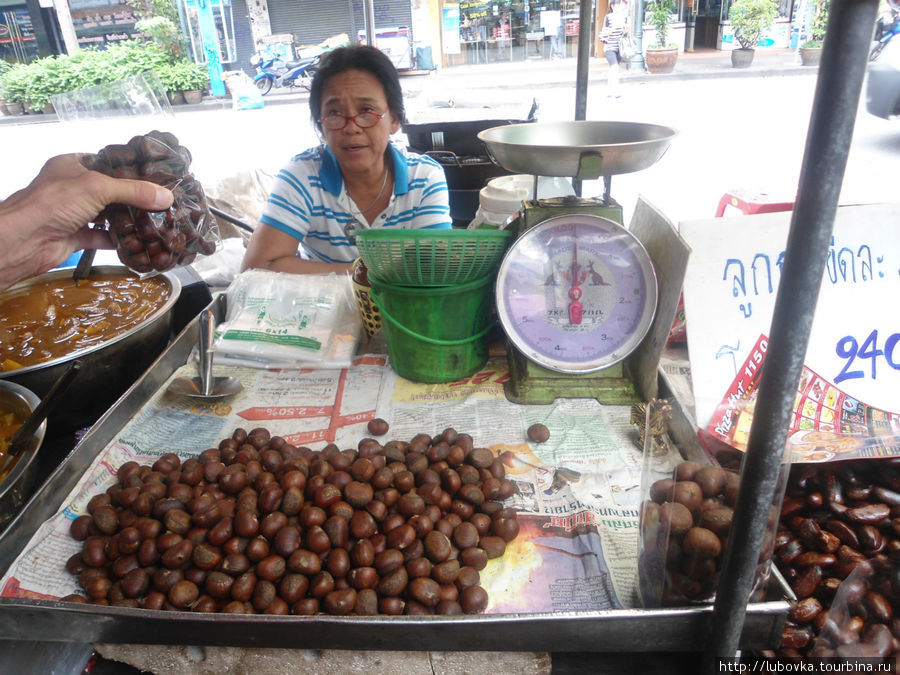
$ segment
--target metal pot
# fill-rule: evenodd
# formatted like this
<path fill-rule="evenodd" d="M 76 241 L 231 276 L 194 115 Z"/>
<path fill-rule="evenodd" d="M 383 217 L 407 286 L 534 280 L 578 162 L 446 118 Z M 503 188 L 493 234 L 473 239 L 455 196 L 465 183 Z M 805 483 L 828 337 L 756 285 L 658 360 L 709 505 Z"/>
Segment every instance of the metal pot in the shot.
<path fill-rule="evenodd" d="M 81 370 L 69 389 L 66 403 L 58 407 L 49 420 L 50 431 L 54 434 L 69 432 L 90 425 L 118 399 L 155 360 L 168 344 L 172 328 L 174 306 L 181 292 L 181 282 L 173 273 L 168 272 L 162 275 L 169 287 L 169 297 L 159 309 L 141 323 L 113 338 L 96 345 L 75 351 L 65 356 L 21 369 L 0 373 L 0 381 L 16 383 L 43 397 L 63 372 L 70 361 L 77 358 L 82 362 Z M 34 286 L 72 274 L 71 268 L 49 272 L 23 282 L 15 287 Z M 91 275 L 129 272 L 124 266 L 94 266 Z"/>
<path fill-rule="evenodd" d="M 0 531 L 2 531 L 28 499 L 34 486 L 38 466 L 36 458 L 47 428 L 47 423 L 45 420 L 33 434 L 18 460 L 4 480 L 0 480 Z M 28 417 L 41 400 L 29 389 L 12 382 L 0 380 L 0 410 L 14 413 L 23 420 Z"/>
<path fill-rule="evenodd" d="M 510 174 L 507 170 L 491 161 L 487 156 L 460 156 L 450 151 L 430 151 L 425 153 L 439 163 L 444 170 L 447 185 L 449 190 L 480 190 L 490 179 L 500 176 Z"/>
<path fill-rule="evenodd" d="M 409 148 L 418 153 L 429 153 L 433 151 L 447 151 L 462 156 L 485 156 L 486 152 L 483 143 L 478 137 L 478 133 L 486 129 L 500 126 L 527 122 L 532 120 L 492 119 L 488 120 L 445 122 L 418 124 L 403 124 L 403 130 L 407 136 Z"/>

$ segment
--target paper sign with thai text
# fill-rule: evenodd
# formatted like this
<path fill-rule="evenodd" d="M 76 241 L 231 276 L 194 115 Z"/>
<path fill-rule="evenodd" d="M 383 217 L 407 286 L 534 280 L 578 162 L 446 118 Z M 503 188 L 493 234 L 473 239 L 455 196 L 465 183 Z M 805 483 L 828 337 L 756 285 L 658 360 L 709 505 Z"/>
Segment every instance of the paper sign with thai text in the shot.
<path fill-rule="evenodd" d="M 809 387 L 814 378 L 823 396 L 832 391 L 843 407 L 864 404 L 867 410 L 877 410 L 889 428 L 900 412 L 900 314 L 893 309 L 900 294 L 900 236 L 896 234 L 896 223 L 900 222 L 900 204 L 857 205 L 838 208 L 805 360 L 804 382 L 799 383 L 794 421 L 798 431 L 829 431 L 838 434 L 868 434 L 872 432 L 865 421 L 856 428 L 827 420 L 830 414 L 840 419 L 842 412 L 823 398 L 811 418 L 809 389 L 801 393 L 799 385 Z M 783 263 L 791 215 L 789 212 L 681 222 L 679 231 L 692 248 L 684 288 L 687 335 L 698 426 L 714 431 L 718 425 L 742 424 L 738 414 L 729 422 L 729 401 L 749 400 L 752 391 L 736 391 L 747 369 L 754 370 L 763 363 Z M 746 434 L 746 419 L 742 429 L 733 432 Z"/>

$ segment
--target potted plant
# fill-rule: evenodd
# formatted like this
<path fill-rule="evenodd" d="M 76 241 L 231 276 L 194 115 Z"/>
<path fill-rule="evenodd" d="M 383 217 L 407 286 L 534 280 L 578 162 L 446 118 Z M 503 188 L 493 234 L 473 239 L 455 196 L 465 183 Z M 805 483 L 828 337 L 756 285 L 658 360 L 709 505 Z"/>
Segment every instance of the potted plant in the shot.
<path fill-rule="evenodd" d="M 0 113 L 5 115 L 10 114 L 7 108 L 4 84 L 4 75 L 8 72 L 11 67 L 10 63 L 4 59 L 0 59 Z"/>
<path fill-rule="evenodd" d="M 192 99 L 188 102 L 198 102 L 202 96 L 202 91 L 208 87 L 209 79 L 206 69 L 190 61 L 183 60 L 170 64 L 157 66 L 156 70 L 162 84 L 169 94 L 170 99 L 172 103 L 184 103 L 188 96 Z"/>
<path fill-rule="evenodd" d="M 12 115 L 20 115 L 24 113 L 24 105 L 26 98 L 29 77 L 27 64 L 16 64 L 9 68 L 2 78 L 4 94 L 8 112 Z"/>
<path fill-rule="evenodd" d="M 734 38 L 741 47 L 732 50 L 732 66 L 737 67 L 749 67 L 752 62 L 756 47 L 761 39 L 772 26 L 777 15 L 777 9 L 776 0 L 736 0 L 730 11 L 729 18 Z"/>
<path fill-rule="evenodd" d="M 154 16 L 147 18 L 141 19 L 135 23 L 135 29 L 161 47 L 172 61 L 179 58 L 179 53 L 183 51 L 183 45 L 184 37 L 178 26 L 172 19 L 162 16 Z"/>
<path fill-rule="evenodd" d="M 669 31 L 670 17 L 675 9 L 674 0 L 656 0 L 649 5 L 649 20 L 655 31 L 655 40 L 652 46 L 647 47 L 645 59 L 648 70 L 654 73 L 667 73 L 673 71 L 678 55 L 678 46 L 669 40 Z"/>
<path fill-rule="evenodd" d="M 209 77 L 208 70 L 204 66 L 184 60 L 183 65 L 182 82 L 184 95 L 187 103 L 200 103 L 204 92 L 209 88 Z"/>
<path fill-rule="evenodd" d="M 821 50 L 827 27 L 829 11 L 829 0 L 816 0 L 815 5 L 815 12 L 810 31 L 810 38 L 800 45 L 799 51 L 802 65 L 818 65 L 821 55 Z"/>
<path fill-rule="evenodd" d="M 174 64 L 164 63 L 155 65 L 153 69 L 157 75 L 163 89 L 166 93 L 171 104 L 184 104 L 184 96 L 178 88 L 179 84 L 176 80 L 174 69 Z"/>
<path fill-rule="evenodd" d="M 30 77 L 26 97 L 27 104 L 32 110 L 47 113 L 55 112 L 51 97 L 68 91 L 68 84 L 69 78 L 64 58 L 50 56 L 33 61 L 29 66 Z"/>

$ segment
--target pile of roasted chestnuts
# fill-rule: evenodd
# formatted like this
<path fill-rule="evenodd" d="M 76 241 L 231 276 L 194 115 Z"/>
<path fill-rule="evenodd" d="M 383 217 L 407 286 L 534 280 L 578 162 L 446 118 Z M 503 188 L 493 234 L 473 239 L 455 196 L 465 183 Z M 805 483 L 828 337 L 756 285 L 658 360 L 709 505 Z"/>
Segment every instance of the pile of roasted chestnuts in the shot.
<path fill-rule="evenodd" d="M 491 558 L 500 557 L 519 531 L 516 512 L 502 503 L 515 492 L 501 461 L 490 449 L 475 447 L 471 436 L 449 428 L 434 437 L 421 433 L 407 441 L 392 440 L 383 444 L 370 436 L 359 441 L 357 449 L 342 449 L 332 443 L 319 451 L 294 446 L 263 428 L 237 429 L 217 446 L 183 461 L 173 453 L 163 454 L 151 466 L 128 462 L 118 468 L 116 484 L 91 498 L 86 513 L 71 522 L 71 535 L 83 545 L 67 562 L 68 571 L 77 576 L 83 591 L 63 600 L 162 610 L 310 615 L 439 614 L 477 613 L 486 609 L 489 599 L 478 574 Z M 370 426 L 370 430 L 386 432 L 386 424 Z"/>

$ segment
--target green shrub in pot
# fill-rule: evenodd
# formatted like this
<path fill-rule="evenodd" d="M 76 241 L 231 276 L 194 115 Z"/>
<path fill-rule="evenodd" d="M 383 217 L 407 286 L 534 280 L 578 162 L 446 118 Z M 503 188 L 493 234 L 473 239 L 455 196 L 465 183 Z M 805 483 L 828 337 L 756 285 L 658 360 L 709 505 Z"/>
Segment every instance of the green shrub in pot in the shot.
<path fill-rule="evenodd" d="M 5 100 L 4 75 L 9 71 L 12 66 L 13 65 L 4 59 L 0 59 L 0 100 Z"/>
<path fill-rule="evenodd" d="M 24 103 L 26 99 L 29 75 L 29 68 L 27 64 L 13 64 L 4 74 L 2 78 L 2 84 L 5 97 L 8 102 L 19 103 Z"/>
<path fill-rule="evenodd" d="M 191 90 L 206 90 L 209 85 L 209 77 L 205 68 L 188 61 L 180 61 L 158 67 L 156 69 L 162 84 L 167 91 L 172 92 Z"/>
<path fill-rule="evenodd" d="M 655 31 L 655 38 L 652 45 L 648 46 L 646 50 L 646 64 L 649 71 L 653 73 L 667 73 L 673 70 L 678 57 L 678 46 L 668 38 L 671 18 L 676 9 L 674 0 L 656 0 L 649 5 L 649 20 Z"/>
<path fill-rule="evenodd" d="M 162 65 L 174 63 L 173 57 L 161 46 L 151 41 L 137 40 L 131 40 L 114 46 L 108 56 L 108 66 L 115 74 L 109 81 L 128 78 L 156 68 Z"/>
<path fill-rule="evenodd" d="M 184 42 L 184 37 L 176 23 L 164 16 L 154 16 L 136 21 L 135 29 L 148 37 L 165 51 L 171 60 L 176 60 Z"/>
<path fill-rule="evenodd" d="M 774 24 L 777 14 L 777 5 L 776 0 L 737 0 L 730 9 L 729 19 L 734 37 L 742 49 L 754 50 L 764 35 Z"/>
<path fill-rule="evenodd" d="M 675 43 L 669 40 L 669 32 L 671 15 L 676 10 L 674 0 L 655 0 L 650 6 L 649 22 L 653 27 L 655 31 L 655 41 L 651 48 L 658 49 L 668 49 L 676 46 Z"/>
<path fill-rule="evenodd" d="M 179 70 L 179 75 L 183 85 L 181 90 L 197 90 L 204 91 L 208 89 L 209 85 L 209 77 L 207 67 L 188 61 L 183 61 L 176 64 Z"/>
<path fill-rule="evenodd" d="M 815 5 L 815 14 L 811 26 L 809 39 L 804 42 L 800 47 L 809 49 L 814 48 L 821 48 L 826 32 L 829 13 L 829 0 L 816 0 Z"/>
<path fill-rule="evenodd" d="M 91 47 L 81 49 L 72 55 L 62 55 L 39 58 L 28 64 L 10 64 L 0 59 L 0 97 L 11 103 L 23 103 L 34 109 L 40 109 L 50 102 L 53 96 L 129 78 L 156 69 L 165 84 L 171 84 L 171 91 L 208 88 L 209 78 L 205 68 L 185 60 L 174 62 L 167 51 L 152 41 L 140 40 L 127 40 L 102 50 Z"/>
<path fill-rule="evenodd" d="M 28 68 L 29 76 L 26 88 L 25 100 L 30 107 L 35 110 L 41 110 L 50 102 L 51 96 L 65 91 L 67 84 L 65 67 L 62 60 L 55 56 L 50 56 L 33 61 Z"/>

